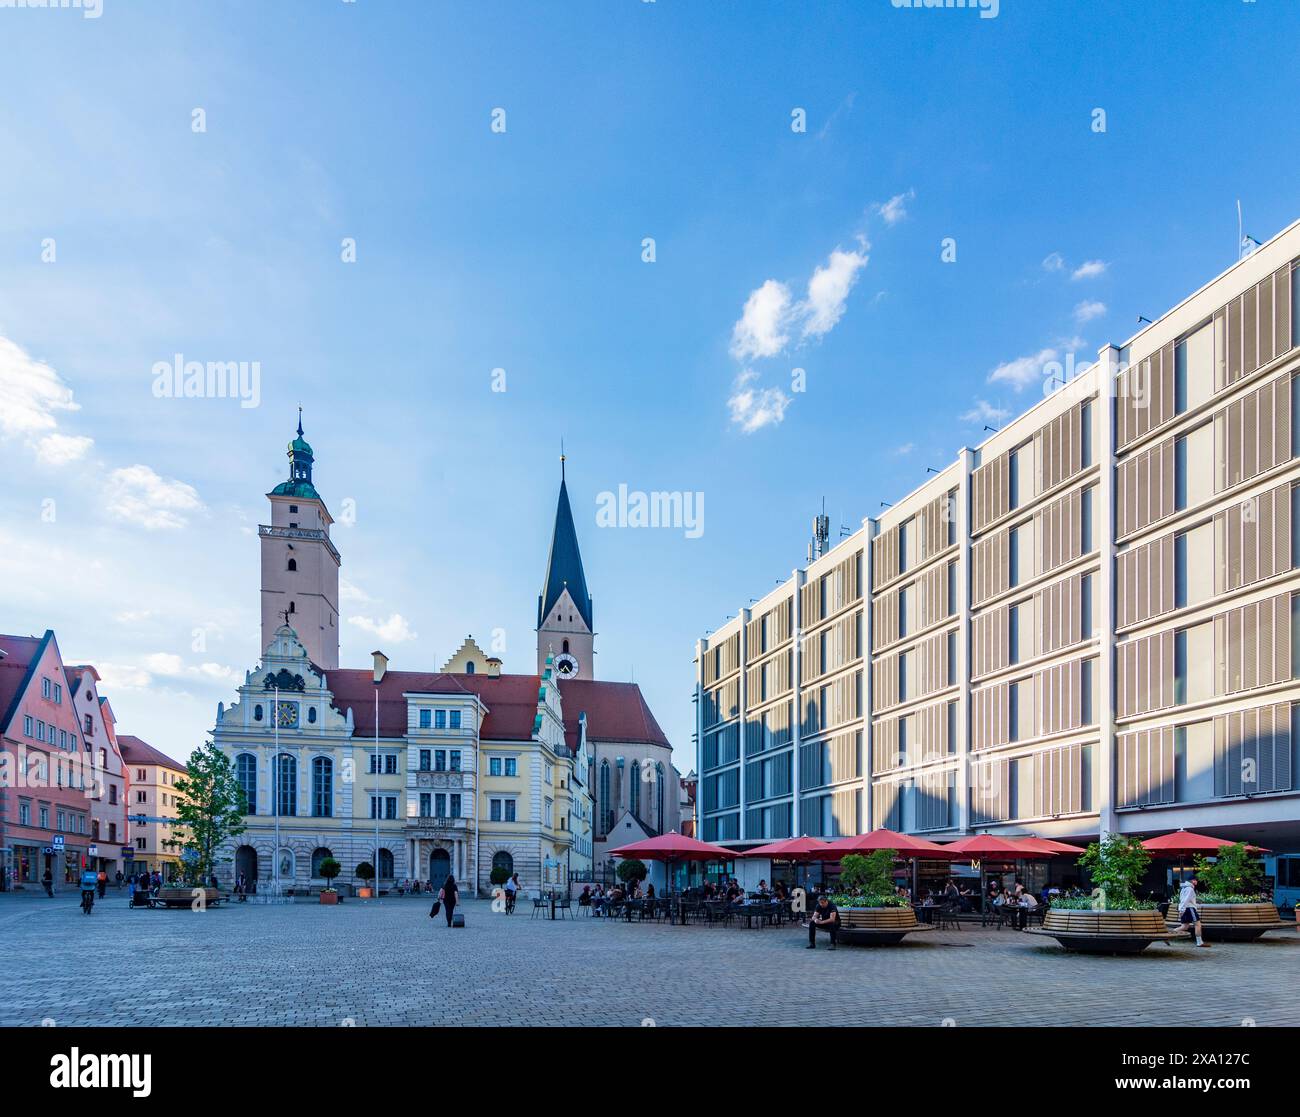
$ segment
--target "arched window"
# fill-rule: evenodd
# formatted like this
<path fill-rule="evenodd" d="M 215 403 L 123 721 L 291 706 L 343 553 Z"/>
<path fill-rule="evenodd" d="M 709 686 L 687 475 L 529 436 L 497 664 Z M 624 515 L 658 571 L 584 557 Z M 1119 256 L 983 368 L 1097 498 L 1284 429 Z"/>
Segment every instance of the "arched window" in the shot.
<path fill-rule="evenodd" d="M 277 777 L 275 784 L 277 795 L 276 813 L 288 816 L 296 815 L 297 789 L 297 761 L 292 755 L 281 753 L 277 759 Z"/>
<path fill-rule="evenodd" d="M 312 791 L 313 815 L 317 817 L 332 817 L 333 773 L 333 765 L 330 757 L 318 756 L 312 759 Z"/>
<path fill-rule="evenodd" d="M 257 795 L 257 764 L 256 757 L 247 753 L 240 753 L 236 760 L 236 775 L 238 784 L 244 796 L 246 804 L 245 813 L 251 815 L 256 813 Z"/>
<path fill-rule="evenodd" d="M 472 661 L 468 661 L 466 667 L 466 674 L 475 674 L 475 663 Z"/>
<path fill-rule="evenodd" d="M 566 638 L 563 642 L 563 653 L 568 654 L 570 650 L 570 646 L 569 642 Z"/>
<path fill-rule="evenodd" d="M 378 852 L 378 879 L 394 879 L 394 861 L 392 851 L 386 848 L 380 848 Z"/>
<path fill-rule="evenodd" d="M 640 788 L 641 776 L 640 761 L 634 760 L 631 766 L 631 776 L 628 795 L 629 809 L 634 816 L 640 817 Z"/>
<path fill-rule="evenodd" d="M 602 759 L 599 780 L 599 812 L 598 817 L 601 824 L 600 828 L 603 834 L 607 834 L 613 827 L 613 813 L 610 802 L 611 788 L 610 766 L 607 759 Z"/>
<path fill-rule="evenodd" d="M 325 859 L 333 857 L 332 852 L 329 848 L 321 847 L 314 850 L 311 857 L 311 877 L 318 879 L 322 878 L 322 874 L 320 870 L 321 864 Z"/>
<path fill-rule="evenodd" d="M 287 571 L 297 571 L 297 566 L 296 559 L 290 558 L 287 563 Z"/>
<path fill-rule="evenodd" d="M 315 707 L 311 707 L 308 711 L 308 722 L 314 724 L 317 719 L 317 711 Z"/>
<path fill-rule="evenodd" d="M 492 862 L 492 870 L 503 869 L 509 874 L 513 874 L 514 870 L 513 863 L 513 856 L 507 851 L 498 851 L 493 855 Z"/>
<path fill-rule="evenodd" d="M 295 614 L 296 612 L 295 602 L 291 601 L 290 603 L 288 612 L 291 614 Z"/>
<path fill-rule="evenodd" d="M 665 801 L 665 770 L 662 762 L 656 762 L 656 816 L 655 825 L 661 831 L 666 830 Z"/>
<path fill-rule="evenodd" d="M 256 704 L 253 713 L 254 720 L 258 722 L 262 721 L 264 716 L 263 706 L 260 704 Z"/>

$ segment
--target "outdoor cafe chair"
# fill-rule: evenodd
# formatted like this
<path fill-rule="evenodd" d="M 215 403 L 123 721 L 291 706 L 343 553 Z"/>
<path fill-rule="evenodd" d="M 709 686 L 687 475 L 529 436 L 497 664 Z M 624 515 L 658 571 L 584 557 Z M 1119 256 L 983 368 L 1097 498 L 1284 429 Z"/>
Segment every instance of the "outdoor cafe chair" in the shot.
<path fill-rule="evenodd" d="M 533 906 L 531 918 L 536 918 L 539 913 L 545 913 L 546 907 L 546 901 L 540 897 L 535 897 L 532 902 Z"/>
<path fill-rule="evenodd" d="M 557 901 L 556 908 L 563 918 L 568 918 L 572 917 L 572 902 L 571 898 L 566 896 L 562 899 Z"/>

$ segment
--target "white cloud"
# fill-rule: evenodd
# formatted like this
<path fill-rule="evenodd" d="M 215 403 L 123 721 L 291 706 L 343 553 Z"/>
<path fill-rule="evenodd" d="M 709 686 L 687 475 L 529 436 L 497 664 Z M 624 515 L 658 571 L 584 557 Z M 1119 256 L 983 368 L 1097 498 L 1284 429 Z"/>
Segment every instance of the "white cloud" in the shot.
<path fill-rule="evenodd" d="M 876 206 L 876 212 L 888 226 L 893 226 L 907 217 L 906 204 L 916 196 L 913 188 L 894 196 L 884 203 Z"/>
<path fill-rule="evenodd" d="M 341 601 L 363 603 L 371 602 L 373 598 L 362 589 L 341 576 L 340 580 L 339 591 Z"/>
<path fill-rule="evenodd" d="M 830 254 L 827 263 L 817 268 L 808 282 L 807 298 L 800 308 L 804 316 L 803 337 L 819 337 L 829 332 L 842 317 L 848 295 L 855 283 L 859 272 L 867 265 L 868 257 L 865 252 L 845 251 L 837 248 Z"/>
<path fill-rule="evenodd" d="M 56 432 L 46 435 L 39 440 L 36 447 L 37 459 L 43 465 L 60 466 L 82 459 L 94 443 L 92 438 L 85 436 L 64 435 Z"/>
<path fill-rule="evenodd" d="M 136 624 L 151 618 L 156 615 L 156 611 L 151 609 L 143 609 L 141 610 L 124 610 L 117 613 L 114 618 L 117 622 L 125 624 Z"/>
<path fill-rule="evenodd" d="M 350 616 L 347 622 L 389 643 L 402 643 L 416 638 L 417 634 L 411 629 L 407 621 L 399 613 L 394 613 L 386 620 L 382 621 L 362 616 Z"/>
<path fill-rule="evenodd" d="M 197 680 L 225 684 L 237 681 L 237 674 L 231 667 L 213 662 L 205 662 L 195 666 L 187 665 L 181 657 L 173 653 L 157 652 L 144 655 L 138 663 L 128 664 L 107 664 L 99 668 L 103 681 L 103 689 L 124 688 L 149 688 L 156 678 L 172 680 Z"/>
<path fill-rule="evenodd" d="M 1095 301 L 1082 301 L 1074 307 L 1073 315 L 1076 323 L 1081 325 L 1107 314 L 1107 308 L 1103 302 Z"/>
<path fill-rule="evenodd" d="M 895 448 L 894 454 L 898 456 L 905 456 L 911 454 L 915 447 L 914 443 L 910 442 L 907 442 Z"/>
<path fill-rule="evenodd" d="M 148 466 L 139 464 L 114 470 L 106 481 L 105 506 L 109 514 L 149 530 L 178 529 L 187 523 L 186 513 L 202 509 L 203 505 L 196 490 L 185 482 L 161 477 Z"/>
<path fill-rule="evenodd" d="M 774 356 L 784 349 L 789 340 L 787 330 L 791 309 L 791 295 L 787 286 L 770 278 L 751 293 L 746 302 L 740 319 L 733 325 L 732 356 L 739 360 Z"/>
<path fill-rule="evenodd" d="M 1106 271 L 1108 266 L 1106 262 L 1099 260 L 1090 260 L 1082 264 L 1071 273 L 1071 280 L 1077 280 L 1094 278 L 1101 275 Z"/>
<path fill-rule="evenodd" d="M 152 680 L 150 673 L 139 666 L 107 663 L 97 665 L 101 678 L 101 691 L 110 692 L 123 689 L 143 689 L 148 687 Z"/>
<path fill-rule="evenodd" d="M 1063 270 L 1065 266 L 1065 261 L 1061 254 L 1057 252 L 1053 252 L 1043 259 L 1041 267 L 1046 271 L 1053 272 L 1058 272 Z"/>
<path fill-rule="evenodd" d="M 982 399 L 977 399 L 974 406 L 959 417 L 961 421 L 971 423 L 986 423 L 991 425 L 1005 421 L 1011 414 L 1009 410 L 997 407 Z"/>
<path fill-rule="evenodd" d="M 1027 386 L 1041 379 L 1043 365 L 1050 361 L 1055 361 L 1058 356 L 1057 349 L 1045 348 L 1034 354 L 1017 358 L 999 365 L 988 375 L 989 383 L 1008 382 L 1018 393 Z"/>
<path fill-rule="evenodd" d="M 777 388 L 763 388 L 753 386 L 758 374 L 750 370 L 745 370 L 737 376 L 728 403 L 732 423 L 740 427 L 746 433 L 752 433 L 770 425 L 776 425 L 783 421 L 785 413 L 791 401 L 785 393 Z"/>

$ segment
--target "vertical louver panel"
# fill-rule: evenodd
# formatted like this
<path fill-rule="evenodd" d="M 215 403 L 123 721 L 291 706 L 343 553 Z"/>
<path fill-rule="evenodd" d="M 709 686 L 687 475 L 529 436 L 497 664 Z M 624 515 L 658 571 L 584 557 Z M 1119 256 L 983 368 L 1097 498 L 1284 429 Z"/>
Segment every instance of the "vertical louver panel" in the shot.
<path fill-rule="evenodd" d="M 872 768 L 873 774 L 891 771 L 900 766 L 900 718 L 886 718 L 878 721 L 874 725 L 872 741 Z"/>
<path fill-rule="evenodd" d="M 1037 702 L 1037 733 L 1046 736 L 1079 728 L 1084 724 L 1082 706 L 1082 660 L 1072 660 L 1047 668 L 1038 674 L 1035 684 L 1035 695 Z"/>
<path fill-rule="evenodd" d="M 1072 477 L 1082 470 L 1084 459 L 1082 413 L 1085 403 L 1081 402 L 1037 430 L 1034 435 L 1037 493 L 1044 493 Z"/>
<path fill-rule="evenodd" d="M 1254 582 L 1269 579 L 1291 569 L 1291 486 L 1287 483 L 1217 513 L 1214 520 L 1215 552 L 1215 589 L 1217 593 L 1229 592 Z"/>
<path fill-rule="evenodd" d="M 1228 610 L 1214 618 L 1216 695 L 1237 693 L 1282 682 L 1291 678 L 1290 595 L 1284 594 Z"/>
<path fill-rule="evenodd" d="M 901 825 L 899 805 L 899 783 L 877 783 L 872 786 L 873 802 L 873 826 L 877 828 L 899 829 Z"/>
<path fill-rule="evenodd" d="M 971 553 L 972 580 L 971 591 L 973 605 L 977 606 L 1009 588 L 1010 572 L 1010 531 L 1003 530 L 974 544 Z"/>
<path fill-rule="evenodd" d="M 1116 793 L 1119 807 L 1162 804 L 1175 802 L 1175 730 L 1172 726 L 1117 735 Z"/>
<path fill-rule="evenodd" d="M 1214 417 L 1217 458 L 1216 491 L 1221 492 L 1290 460 L 1291 456 L 1290 412 L 1292 383 L 1288 375 L 1273 380 L 1217 412 Z"/>
<path fill-rule="evenodd" d="M 1145 714 L 1174 705 L 1175 659 L 1175 633 L 1168 631 L 1123 642 L 1116 647 L 1116 706 L 1118 716 L 1122 717 Z"/>
<path fill-rule="evenodd" d="M 1288 264 L 1241 294 L 1215 314 L 1216 337 L 1222 335 L 1223 355 L 1216 372 L 1216 390 L 1229 387 L 1290 350 L 1292 338 L 1291 323 L 1293 264 Z"/>
<path fill-rule="evenodd" d="M 1215 795 L 1222 796 L 1259 794 L 1293 790 L 1290 703 L 1282 703 L 1221 715 L 1214 720 L 1215 764 Z"/>
<path fill-rule="evenodd" d="M 1082 490 L 1076 489 L 1034 512 L 1034 536 L 1038 551 L 1039 573 L 1046 573 L 1082 556 Z"/>
<path fill-rule="evenodd" d="M 1120 553 L 1116 558 L 1116 616 L 1119 628 L 1137 624 L 1175 609 L 1175 540 L 1173 535 L 1167 535 Z"/>
<path fill-rule="evenodd" d="M 1009 819 L 1010 796 L 1009 792 L 1010 772 L 1008 763 L 1004 758 L 973 765 L 971 773 L 970 800 L 972 823 L 977 826 Z"/>
<path fill-rule="evenodd" d="M 972 690 L 971 695 L 971 746 L 973 750 L 982 750 L 1006 744 L 1010 742 L 1010 683 L 1004 682 Z"/>
<path fill-rule="evenodd" d="M 971 473 L 972 531 L 977 533 L 1010 511 L 1010 497 L 1009 484 L 1010 480 L 1009 453 L 1003 453 Z"/>
<path fill-rule="evenodd" d="M 1116 515 L 1117 536 L 1121 538 L 1141 530 L 1175 511 L 1175 441 L 1167 439 L 1120 463 L 1117 470 L 1116 489 L 1117 504 Z"/>

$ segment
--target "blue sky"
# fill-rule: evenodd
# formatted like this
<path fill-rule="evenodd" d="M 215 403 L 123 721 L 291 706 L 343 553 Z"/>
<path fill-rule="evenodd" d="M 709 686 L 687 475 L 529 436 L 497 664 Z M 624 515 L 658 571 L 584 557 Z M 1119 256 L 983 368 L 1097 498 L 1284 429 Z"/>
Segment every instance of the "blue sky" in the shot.
<path fill-rule="evenodd" d="M 787 3 L 614 0 L 543 3 L 104 3 L 102 15 L 0 7 L 0 65 L 8 89 L 0 133 L 0 631 L 57 631 L 65 658 L 100 665 L 122 729 L 183 757 L 259 655 L 257 530 L 301 401 L 321 491 L 334 511 L 354 500 L 357 522 L 334 531 L 344 561 L 343 662 L 360 667 L 378 643 L 398 668 L 433 669 L 464 639 L 504 630 L 506 670 L 532 670 L 535 614 L 554 508 L 561 437 L 597 624 L 598 675 L 638 681 L 689 769 L 693 641 L 799 564 L 823 497 L 834 524 L 855 526 L 982 437 L 982 417 L 1022 411 L 1039 393 L 1041 363 L 1122 340 L 1235 259 L 1237 198 L 1249 232 L 1264 240 L 1299 216 L 1295 98 L 1300 8 L 1276 0 L 1166 5 L 1001 3 L 997 19 L 959 10 L 897 10 L 886 0 Z M 260 362 L 259 407 L 227 399 L 155 399 L 152 367 L 181 353 L 187 360 Z M 704 531 L 597 527 L 597 495 L 618 488 L 704 493 Z M 355 238 L 356 263 L 341 262 L 343 238 Z"/>

